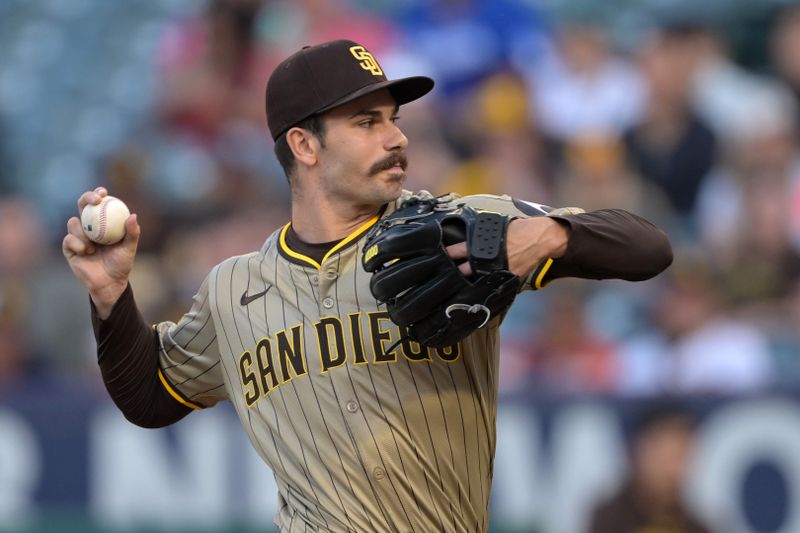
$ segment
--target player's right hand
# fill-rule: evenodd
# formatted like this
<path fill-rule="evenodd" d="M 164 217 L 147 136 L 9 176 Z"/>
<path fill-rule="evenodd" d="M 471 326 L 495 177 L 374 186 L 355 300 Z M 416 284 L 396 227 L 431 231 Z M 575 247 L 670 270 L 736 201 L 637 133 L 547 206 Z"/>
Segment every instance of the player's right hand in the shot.
<path fill-rule="evenodd" d="M 92 191 L 88 191 L 82 194 L 78 201 L 78 217 L 71 217 L 67 223 L 67 234 L 62 241 L 62 251 L 76 277 L 87 289 L 97 309 L 99 317 L 103 319 L 109 316 L 111 309 L 127 286 L 130 273 L 132 269 L 141 230 L 135 214 L 131 214 L 126 221 L 126 236 L 119 242 L 112 245 L 101 245 L 94 243 L 84 234 L 79 216 L 85 206 L 89 204 L 97 205 L 108 194 L 105 188 L 99 187 Z"/>

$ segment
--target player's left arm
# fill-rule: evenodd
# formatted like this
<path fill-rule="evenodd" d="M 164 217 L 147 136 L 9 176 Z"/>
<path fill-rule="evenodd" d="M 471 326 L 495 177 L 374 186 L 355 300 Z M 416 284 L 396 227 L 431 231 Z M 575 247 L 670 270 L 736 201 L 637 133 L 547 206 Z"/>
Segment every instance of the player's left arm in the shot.
<path fill-rule="evenodd" d="M 666 269 L 672 263 L 672 248 L 664 232 L 642 217 L 621 209 L 602 209 L 588 213 L 571 209 L 554 209 L 544 205 L 521 201 L 505 196 L 477 195 L 462 199 L 473 207 L 499 212 L 516 217 L 508 226 L 506 241 L 509 270 L 526 280 L 524 288 L 539 289 L 554 279 L 568 277 L 595 279 L 619 279 L 634 281 L 649 279 Z M 453 258 L 466 257 L 466 245 L 462 243 L 448 247 Z M 470 268 L 464 264 L 461 268 Z"/>
<path fill-rule="evenodd" d="M 621 209 L 602 209 L 588 213 L 568 214 L 516 219 L 509 225 L 507 246 L 510 266 L 515 273 L 524 276 L 531 288 L 539 289 L 554 279 L 568 277 L 595 279 L 621 279 L 629 281 L 640 281 L 652 278 L 667 268 L 673 261 L 672 248 L 665 233 L 646 219 Z"/>

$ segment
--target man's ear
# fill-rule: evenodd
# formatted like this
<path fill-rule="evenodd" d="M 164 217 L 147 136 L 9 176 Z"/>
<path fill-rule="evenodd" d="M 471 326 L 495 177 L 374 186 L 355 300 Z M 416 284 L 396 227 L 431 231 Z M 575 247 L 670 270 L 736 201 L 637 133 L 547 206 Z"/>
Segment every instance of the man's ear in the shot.
<path fill-rule="evenodd" d="M 297 161 L 308 166 L 312 166 L 317 162 L 318 152 L 320 148 L 320 144 L 317 138 L 309 131 L 298 127 L 294 127 L 287 131 L 286 136 L 287 143 Z"/>

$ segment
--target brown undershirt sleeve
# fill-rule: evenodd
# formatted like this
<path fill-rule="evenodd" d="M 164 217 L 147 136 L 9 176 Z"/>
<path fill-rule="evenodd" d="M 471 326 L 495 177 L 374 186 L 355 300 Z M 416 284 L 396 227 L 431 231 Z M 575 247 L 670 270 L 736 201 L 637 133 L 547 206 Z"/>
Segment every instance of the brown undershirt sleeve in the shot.
<path fill-rule="evenodd" d="M 172 398 L 158 379 L 159 361 L 159 346 L 157 333 L 145 323 L 136 305 L 130 284 L 114 306 L 109 317 L 102 321 L 98 316 L 95 306 L 91 303 L 91 318 L 98 349 L 98 360 L 103 380 L 112 399 L 128 420 L 141 427 L 150 428 L 164 427 L 179 420 L 193 410 Z"/>
<path fill-rule="evenodd" d="M 534 273 L 531 279 L 535 289 L 553 279 L 567 277 L 594 279 L 621 279 L 631 281 L 639 281 L 651 278 L 663 271 L 672 263 L 673 256 L 671 246 L 664 232 L 643 218 L 620 209 L 603 209 L 587 213 L 551 217 L 570 228 L 570 236 L 565 254 L 558 259 L 544 262 Z"/>

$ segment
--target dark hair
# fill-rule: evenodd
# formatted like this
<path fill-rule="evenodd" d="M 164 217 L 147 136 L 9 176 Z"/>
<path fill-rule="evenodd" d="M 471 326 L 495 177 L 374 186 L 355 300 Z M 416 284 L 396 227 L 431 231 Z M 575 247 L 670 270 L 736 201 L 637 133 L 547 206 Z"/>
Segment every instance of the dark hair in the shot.
<path fill-rule="evenodd" d="M 296 161 L 293 153 L 287 141 L 285 132 L 275 142 L 274 151 L 279 163 L 283 169 L 286 176 L 290 184 L 296 169 Z M 293 126 L 310 131 L 313 135 L 319 139 L 321 145 L 324 147 L 324 123 L 321 115 L 315 114 Z"/>
<path fill-rule="evenodd" d="M 661 399 L 645 404 L 635 422 L 634 432 L 637 438 L 652 431 L 668 426 L 677 425 L 684 428 L 689 431 L 694 430 L 697 424 L 697 415 L 692 411 L 682 402 L 676 399 Z"/>

